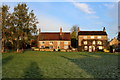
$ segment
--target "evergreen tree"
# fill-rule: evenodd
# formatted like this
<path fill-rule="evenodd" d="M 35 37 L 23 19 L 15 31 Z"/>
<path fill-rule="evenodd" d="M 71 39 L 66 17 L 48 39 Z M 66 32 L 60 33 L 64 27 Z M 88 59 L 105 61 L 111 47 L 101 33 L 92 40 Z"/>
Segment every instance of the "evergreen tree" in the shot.
<path fill-rule="evenodd" d="M 11 32 L 7 29 L 9 29 L 9 24 L 8 19 L 10 15 L 9 11 L 8 13 L 9 7 L 6 5 L 2 5 L 1 9 L 2 11 L 1 16 L 2 14 L 2 52 L 6 51 L 5 50 L 5 44 L 7 43 L 9 34 Z"/>
<path fill-rule="evenodd" d="M 28 13 L 28 9 L 29 9 L 25 3 L 21 3 L 23 4 L 19 4 L 15 7 L 14 8 L 13 17 L 14 15 L 14 24 L 13 22 L 16 31 L 15 35 L 17 43 L 17 52 L 19 52 L 19 49 L 22 48 L 23 50 L 23 46 L 27 43 L 30 43 L 30 40 L 32 36 L 32 33 L 37 33 L 37 26 L 36 26 L 38 22 L 35 15 L 34 14 L 33 10 L 29 12 Z"/>

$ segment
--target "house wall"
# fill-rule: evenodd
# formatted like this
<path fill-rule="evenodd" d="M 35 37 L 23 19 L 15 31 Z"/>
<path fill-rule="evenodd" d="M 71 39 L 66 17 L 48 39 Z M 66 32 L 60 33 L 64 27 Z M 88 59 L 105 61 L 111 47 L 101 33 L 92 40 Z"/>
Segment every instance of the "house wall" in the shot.
<path fill-rule="evenodd" d="M 108 37 L 105 35 L 79 35 L 78 38 L 78 46 L 81 46 L 81 43 L 83 39 L 87 39 L 95 40 L 93 39 L 102 40 L 108 40 Z M 102 37 L 98 39 L 98 36 L 100 36 Z M 94 36 L 94 38 L 92 39 L 91 36 Z M 83 38 L 86 36 L 87 36 L 87 38 Z"/>
<path fill-rule="evenodd" d="M 90 46 L 91 48 L 92 46 L 92 51 L 97 51 L 100 46 L 102 46 L 102 49 L 105 49 L 106 47 L 107 41 L 108 39 L 106 35 L 83 35 L 79 35 L 78 38 L 78 50 L 80 51 L 89 51 Z M 103 42 L 102 43 L 101 45 L 100 43 L 100 45 L 96 43 L 99 41 Z M 85 46 L 86 46 L 89 48 L 87 50 L 84 49 Z M 84 42 L 85 41 L 87 41 L 87 44 L 85 45 Z M 95 41 L 95 44 L 94 44 L 91 42 Z M 94 36 L 94 38 L 91 38 L 91 36 Z M 101 37 L 100 39 L 100 36 L 102 36 Z M 99 37 L 98 37 L 98 36 L 99 36 Z"/>
<path fill-rule="evenodd" d="M 43 41 L 38 41 L 38 47 L 41 48 L 43 48 L 40 46 L 48 47 L 53 46 L 53 49 L 59 49 L 57 48 L 62 49 L 68 49 L 70 45 L 71 45 L 71 41 Z M 68 47 L 68 48 L 65 48 L 65 46 Z M 43 42 L 45 43 L 43 44 L 42 42 Z M 54 43 L 49 43 L 52 42 Z M 64 44 L 67 43 L 69 44 Z"/>
<path fill-rule="evenodd" d="M 111 47 L 113 45 L 118 45 L 119 43 L 119 41 L 115 38 L 111 41 L 110 42 Z"/>

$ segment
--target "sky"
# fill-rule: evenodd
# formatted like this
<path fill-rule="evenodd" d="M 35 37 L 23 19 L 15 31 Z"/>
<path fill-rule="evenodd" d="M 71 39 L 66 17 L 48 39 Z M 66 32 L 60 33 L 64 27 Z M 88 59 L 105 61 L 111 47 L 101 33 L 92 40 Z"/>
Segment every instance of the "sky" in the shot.
<path fill-rule="evenodd" d="M 72 1 L 74 2 L 26 2 L 29 8 L 29 11 L 33 10 L 39 22 L 39 25 L 38 23 L 37 28 L 41 28 L 41 31 L 44 32 L 52 31 L 57 32 L 59 31 L 60 27 L 62 27 L 63 31 L 69 32 L 72 26 L 75 25 L 79 26 L 80 30 L 83 31 L 102 31 L 104 26 L 105 28 L 106 26 L 107 35 L 108 33 L 108 38 L 111 39 L 117 36 L 118 28 L 118 21 L 117 17 L 118 14 L 117 9 L 118 11 L 118 6 L 116 2 L 76 2 Z M 6 4 L 10 6 L 10 10 L 12 13 L 14 6 L 15 6 L 19 3 L 17 2 L 5 2 L 2 4 Z"/>

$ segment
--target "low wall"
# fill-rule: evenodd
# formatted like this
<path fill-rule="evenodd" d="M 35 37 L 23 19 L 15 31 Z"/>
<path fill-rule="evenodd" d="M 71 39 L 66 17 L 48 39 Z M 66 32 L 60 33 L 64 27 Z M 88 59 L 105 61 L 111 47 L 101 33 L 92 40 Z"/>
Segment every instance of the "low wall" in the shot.
<path fill-rule="evenodd" d="M 54 51 L 54 49 L 46 49 L 45 49 L 36 48 L 32 50 L 36 51 Z M 75 52 L 73 50 L 65 49 L 60 49 L 61 52 Z"/>
<path fill-rule="evenodd" d="M 39 49 L 39 51 L 55 51 L 52 49 Z"/>

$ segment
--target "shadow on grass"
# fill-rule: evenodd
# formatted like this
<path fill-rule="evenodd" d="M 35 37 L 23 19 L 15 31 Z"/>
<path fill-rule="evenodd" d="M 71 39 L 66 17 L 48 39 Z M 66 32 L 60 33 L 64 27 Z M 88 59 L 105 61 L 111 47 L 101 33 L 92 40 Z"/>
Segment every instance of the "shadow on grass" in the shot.
<path fill-rule="evenodd" d="M 39 78 L 43 78 L 43 74 L 38 66 L 39 65 L 35 62 L 32 62 L 28 68 L 27 67 L 23 77 L 26 78 L 33 78 L 34 79 Z"/>
<path fill-rule="evenodd" d="M 7 57 L 2 59 L 2 64 L 3 66 L 9 62 L 13 59 L 13 56 L 9 56 Z"/>
<path fill-rule="evenodd" d="M 88 57 L 82 58 L 72 59 L 65 56 L 61 56 L 61 57 L 66 59 L 76 64 L 77 66 L 78 64 L 78 67 L 84 70 L 90 74 L 91 75 L 95 77 L 93 78 L 118 78 L 119 77 L 118 73 L 119 69 L 118 68 L 117 63 L 118 62 L 114 61 L 115 57 L 114 59 L 113 57 L 113 62 L 110 63 L 110 59 L 109 58 L 111 57 L 100 57 L 102 58 Z"/>

